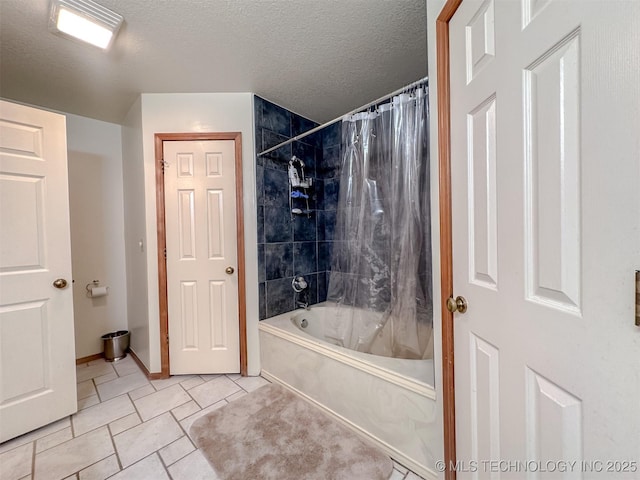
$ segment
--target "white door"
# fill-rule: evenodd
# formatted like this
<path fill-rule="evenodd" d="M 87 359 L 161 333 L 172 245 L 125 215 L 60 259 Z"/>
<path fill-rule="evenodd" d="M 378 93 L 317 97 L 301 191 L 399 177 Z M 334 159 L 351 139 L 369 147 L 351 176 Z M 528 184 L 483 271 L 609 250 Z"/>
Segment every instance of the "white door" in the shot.
<path fill-rule="evenodd" d="M 453 256 L 454 294 L 467 297 L 468 313 L 454 315 L 455 349 L 456 442 L 459 461 L 476 461 L 476 473 L 459 473 L 460 478 L 640 478 L 640 328 L 634 326 L 634 270 L 640 268 L 640 11 L 639 1 L 522 0 L 464 0 L 450 23 Z M 562 467 L 561 462 L 579 462 Z"/>
<path fill-rule="evenodd" d="M 170 374 L 201 373 L 236 373 L 240 371 L 239 325 L 237 259 L 235 159 L 235 144 L 233 140 L 211 141 L 165 141 L 163 145 L 165 166 L 165 194 L 167 278 Z"/>
<path fill-rule="evenodd" d="M 71 414 L 77 410 L 76 389 L 69 214 L 67 172 L 66 125 L 64 116 L 0 100 L 0 443 Z M 53 287 L 56 279 L 63 279 L 58 284 L 59 288 Z"/>

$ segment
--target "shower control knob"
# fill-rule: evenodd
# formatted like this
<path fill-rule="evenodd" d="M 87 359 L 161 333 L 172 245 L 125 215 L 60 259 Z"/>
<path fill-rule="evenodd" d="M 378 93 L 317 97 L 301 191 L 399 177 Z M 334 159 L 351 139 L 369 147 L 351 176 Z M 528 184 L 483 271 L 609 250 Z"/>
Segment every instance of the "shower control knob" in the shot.
<path fill-rule="evenodd" d="M 234 268 L 230 266 L 228 266 L 225 270 L 226 273 L 230 275 L 234 273 Z"/>
<path fill-rule="evenodd" d="M 465 297 L 459 296 L 454 299 L 453 296 L 447 299 L 446 305 L 449 312 L 453 313 L 457 312 L 463 314 L 467 311 L 467 303 Z"/>

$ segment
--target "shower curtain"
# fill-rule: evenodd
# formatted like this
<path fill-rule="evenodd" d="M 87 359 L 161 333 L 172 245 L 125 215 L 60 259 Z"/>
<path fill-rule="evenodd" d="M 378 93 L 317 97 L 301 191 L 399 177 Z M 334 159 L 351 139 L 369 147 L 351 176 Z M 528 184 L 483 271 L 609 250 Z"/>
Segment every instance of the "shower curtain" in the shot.
<path fill-rule="evenodd" d="M 342 124 L 342 158 L 339 195 L 327 299 L 334 307 L 325 322 L 325 335 L 336 343 L 354 350 L 399 358 L 433 358 L 430 220 L 427 87 L 423 86 L 397 96 L 377 108 L 344 118 Z"/>

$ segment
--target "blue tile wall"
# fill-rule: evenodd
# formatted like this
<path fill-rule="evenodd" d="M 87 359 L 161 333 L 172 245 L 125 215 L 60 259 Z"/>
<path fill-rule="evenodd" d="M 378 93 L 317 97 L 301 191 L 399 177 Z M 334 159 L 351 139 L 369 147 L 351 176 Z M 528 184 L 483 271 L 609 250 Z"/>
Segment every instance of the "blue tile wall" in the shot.
<path fill-rule="evenodd" d="M 295 275 L 302 275 L 318 271 L 317 264 L 317 257 L 316 253 L 317 247 L 317 242 L 297 242 L 293 244 L 293 249 L 294 271 Z"/>
<path fill-rule="evenodd" d="M 263 198 L 264 206 L 268 208 L 283 208 L 288 209 L 289 205 L 288 178 L 287 171 L 279 170 L 275 170 L 270 168 L 266 168 L 264 174 L 264 196 Z"/>
<path fill-rule="evenodd" d="M 258 234 L 259 311 L 260 320 L 295 309 L 295 296 L 291 284 L 294 275 L 303 275 L 309 284 L 308 297 L 310 305 L 326 300 L 331 250 L 339 190 L 338 176 L 340 163 L 341 123 L 337 123 L 256 159 L 256 187 Z M 254 104 L 256 150 L 260 152 L 316 127 L 316 123 L 255 95 Z M 306 176 L 313 179 L 314 187 L 310 192 L 310 216 L 291 214 L 289 200 L 288 163 L 294 155 L 303 161 Z"/>
<path fill-rule="evenodd" d="M 266 311 L 266 317 L 271 317 L 294 310 L 294 298 L 291 284 L 292 284 L 293 277 L 287 277 L 268 281 L 266 283 L 265 297 Z"/>
<path fill-rule="evenodd" d="M 293 225 L 294 241 L 317 241 L 317 212 L 312 212 L 310 217 L 299 215 L 294 216 L 293 221 Z"/>
<path fill-rule="evenodd" d="M 323 201 L 324 209 L 333 211 L 337 210 L 338 199 L 339 189 L 339 178 L 327 178 L 323 183 Z"/>
<path fill-rule="evenodd" d="M 291 242 L 293 238 L 292 233 L 292 222 L 290 208 L 284 208 L 264 207 L 264 229 L 265 243 Z"/>
<path fill-rule="evenodd" d="M 294 251 L 292 243 L 270 243 L 265 245 L 265 264 L 266 280 L 272 280 L 286 277 L 290 277 L 294 275 Z"/>

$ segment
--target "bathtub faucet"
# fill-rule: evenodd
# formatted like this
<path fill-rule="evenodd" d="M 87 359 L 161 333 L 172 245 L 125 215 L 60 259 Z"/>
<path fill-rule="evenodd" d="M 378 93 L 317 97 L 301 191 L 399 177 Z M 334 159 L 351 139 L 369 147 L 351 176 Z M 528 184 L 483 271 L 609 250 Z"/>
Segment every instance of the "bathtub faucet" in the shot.
<path fill-rule="evenodd" d="M 309 311 L 309 299 L 308 284 L 302 276 L 295 276 L 292 282 L 292 287 L 295 293 L 296 301 L 296 308 L 303 308 Z"/>
<path fill-rule="evenodd" d="M 307 289 L 304 290 L 295 294 L 296 296 L 295 300 L 296 308 L 302 308 L 306 310 L 310 310 L 309 303 L 309 293 Z"/>

